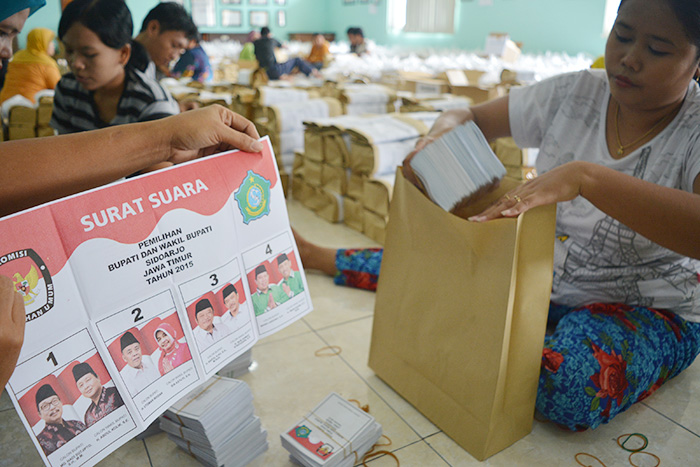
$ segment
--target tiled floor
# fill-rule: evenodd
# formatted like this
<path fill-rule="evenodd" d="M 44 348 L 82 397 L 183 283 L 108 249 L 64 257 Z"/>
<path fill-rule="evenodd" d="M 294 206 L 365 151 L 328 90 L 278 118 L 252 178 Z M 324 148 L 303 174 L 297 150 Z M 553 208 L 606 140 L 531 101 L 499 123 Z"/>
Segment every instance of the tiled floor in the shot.
<path fill-rule="evenodd" d="M 480 464 L 378 378 L 367 365 L 374 301 L 373 293 L 334 286 L 330 278 L 309 272 L 307 276 L 315 311 L 286 329 L 258 343 L 252 352 L 258 368 L 242 378 L 249 384 L 254 394 L 256 411 L 268 433 L 270 448 L 266 454 L 253 462 L 253 466 L 291 466 L 285 450 L 281 446 L 278 435 L 331 391 L 366 404 L 393 442 L 389 448 L 398 458 L 402 466 L 467 466 Z M 484 464 L 494 466 L 576 466 L 575 455 L 580 452 L 596 455 L 606 466 L 629 466 L 628 453 L 618 447 L 615 440 L 621 434 L 637 432 L 645 434 L 649 440 L 647 451 L 655 454 L 665 466 L 700 466 L 700 360 L 681 375 L 668 383 L 655 394 L 608 424 L 584 433 L 567 433 L 547 423 L 535 422 L 532 433 L 509 448 L 489 458 Z M 161 434 L 143 440 L 132 440 L 105 459 L 100 465 L 175 467 L 199 464 Z M 13 408 L 4 392 L 0 401 L 0 465 L 41 465 L 40 459 Z M 367 238 L 341 225 L 328 224 L 292 200 L 289 207 L 292 223 L 299 232 L 311 240 L 329 246 L 375 246 Z M 315 351 L 329 345 L 342 347 L 340 356 L 316 357 Z M 372 466 L 393 466 L 397 463 L 390 456 L 369 461 Z M 648 457 L 634 456 L 635 465 L 652 466 L 657 462 Z M 589 459 L 588 465 L 600 465 Z"/>

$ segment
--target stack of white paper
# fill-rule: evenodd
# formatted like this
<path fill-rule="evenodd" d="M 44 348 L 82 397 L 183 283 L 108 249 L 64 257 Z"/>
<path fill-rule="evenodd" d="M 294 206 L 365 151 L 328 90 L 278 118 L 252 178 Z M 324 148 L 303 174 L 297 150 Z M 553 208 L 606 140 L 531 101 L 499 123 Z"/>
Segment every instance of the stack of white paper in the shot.
<path fill-rule="evenodd" d="M 160 418 L 160 426 L 176 444 L 193 455 L 205 465 L 216 466 L 244 466 L 268 449 L 267 432 L 262 428 L 259 418 L 254 415 L 252 394 L 247 384 L 241 381 L 219 376 L 215 376 L 206 383 L 193 391 L 169 409 Z"/>
<path fill-rule="evenodd" d="M 240 378 L 244 374 L 248 372 L 252 369 L 253 365 L 252 349 L 249 349 L 217 372 L 218 375 L 230 378 Z"/>
<path fill-rule="evenodd" d="M 415 155 L 410 165 L 423 184 L 429 197 L 437 204 L 447 211 L 451 210 L 457 203 L 491 187 L 506 175 L 506 169 L 493 152 L 483 134 L 473 121 L 469 121 L 442 136 Z"/>
<path fill-rule="evenodd" d="M 290 452 L 290 459 L 297 464 L 309 467 L 350 467 L 360 462 L 365 454 L 372 448 L 382 434 L 382 429 L 372 416 L 346 400 L 336 393 L 331 393 L 314 409 L 284 433 L 280 435 L 283 447 Z"/>

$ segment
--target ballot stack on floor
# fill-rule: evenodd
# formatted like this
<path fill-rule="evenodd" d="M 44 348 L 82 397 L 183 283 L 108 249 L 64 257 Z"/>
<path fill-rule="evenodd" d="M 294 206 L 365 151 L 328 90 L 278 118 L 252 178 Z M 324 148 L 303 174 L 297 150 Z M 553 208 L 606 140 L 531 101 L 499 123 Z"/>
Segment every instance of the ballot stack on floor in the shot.
<path fill-rule="evenodd" d="M 336 393 L 331 393 L 323 401 L 280 436 L 283 447 L 290 452 L 290 460 L 296 464 L 308 467 L 349 467 L 360 463 L 367 452 L 371 450 L 382 434 L 382 427 L 372 416 Z"/>
<path fill-rule="evenodd" d="M 218 375 L 229 378 L 239 378 L 251 370 L 254 363 L 252 355 L 252 349 L 249 349 L 217 372 Z"/>
<path fill-rule="evenodd" d="M 205 465 L 216 466 L 245 466 L 268 449 L 267 432 L 261 425 L 260 419 L 254 414 L 253 397 L 249 387 L 245 382 L 220 376 L 214 376 L 205 384 L 191 392 L 162 415 L 159 420 L 161 429 L 167 433 L 170 439 Z"/>

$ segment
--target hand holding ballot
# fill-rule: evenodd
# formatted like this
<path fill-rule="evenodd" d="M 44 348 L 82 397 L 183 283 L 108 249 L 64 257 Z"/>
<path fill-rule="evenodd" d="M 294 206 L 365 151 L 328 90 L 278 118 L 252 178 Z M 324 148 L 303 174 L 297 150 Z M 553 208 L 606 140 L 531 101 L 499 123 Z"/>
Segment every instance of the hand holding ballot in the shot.
<path fill-rule="evenodd" d="M 16 292 L 15 286 L 10 278 L 0 275 L 0 324 L 0 354 L 2 357 L 0 360 L 0 385 L 4 387 L 11 375 L 15 367 L 22 345 L 24 337 L 25 319 L 24 303 L 20 294 Z"/>
<path fill-rule="evenodd" d="M 228 149 L 240 149 L 250 152 L 258 152 L 263 148 L 257 140 L 258 134 L 251 122 L 223 107 L 216 105 L 155 121 L 130 124 L 49 138 L 38 138 L 3 142 L 2 169 L 0 173 L 0 217 L 30 207 L 106 184 L 148 167 L 165 162 L 180 163 Z"/>

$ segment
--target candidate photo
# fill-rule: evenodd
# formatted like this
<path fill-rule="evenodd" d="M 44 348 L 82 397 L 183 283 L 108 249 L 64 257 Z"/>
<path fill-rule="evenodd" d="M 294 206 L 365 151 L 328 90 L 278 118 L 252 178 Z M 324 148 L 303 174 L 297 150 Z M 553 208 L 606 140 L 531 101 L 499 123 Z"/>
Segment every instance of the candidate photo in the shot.
<path fill-rule="evenodd" d="M 196 326 L 193 330 L 200 351 L 205 350 L 218 341 L 231 333 L 231 331 L 226 324 L 222 323 L 220 318 L 215 321 L 216 312 L 214 306 L 209 298 L 201 298 L 194 304 L 194 323 Z M 208 295 L 214 296 L 210 292 Z"/>
<path fill-rule="evenodd" d="M 123 406 L 124 403 L 117 389 L 113 386 L 107 386 L 103 384 L 101 378 L 89 363 L 84 362 L 76 364 L 72 369 L 72 374 L 77 388 L 83 398 L 88 400 L 89 404 L 84 413 L 83 421 L 87 428 L 96 423 L 118 408 Z M 75 402 L 76 409 L 79 404 L 79 400 Z"/>

